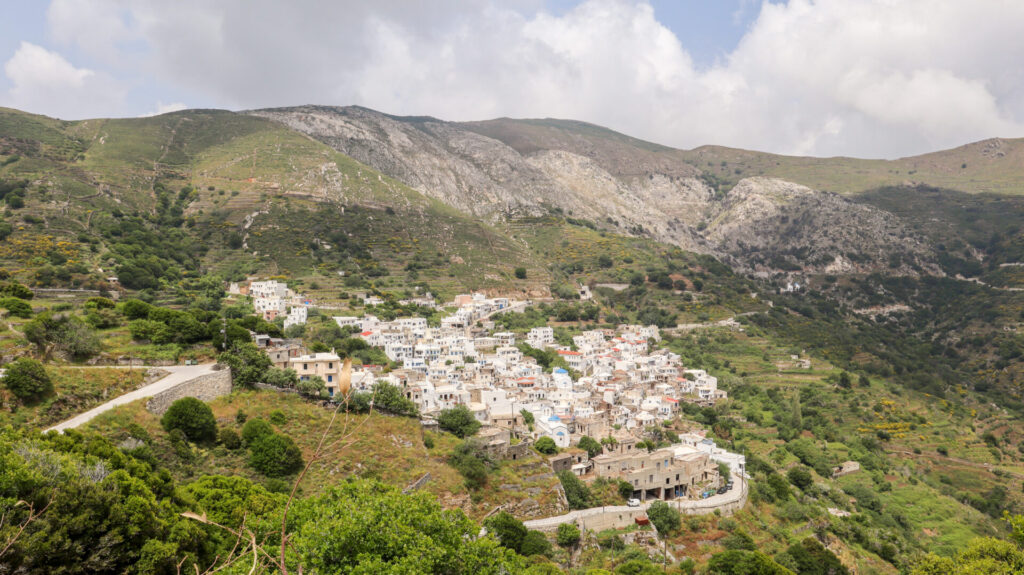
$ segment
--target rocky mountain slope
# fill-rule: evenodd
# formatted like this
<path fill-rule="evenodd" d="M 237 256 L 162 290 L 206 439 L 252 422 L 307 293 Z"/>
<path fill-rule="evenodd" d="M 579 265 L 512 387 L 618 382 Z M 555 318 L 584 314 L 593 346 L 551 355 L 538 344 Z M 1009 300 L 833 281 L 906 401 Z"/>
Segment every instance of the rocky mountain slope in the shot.
<path fill-rule="evenodd" d="M 499 120 L 458 124 L 425 117 L 401 118 L 357 107 L 306 107 L 250 111 L 304 133 L 364 163 L 466 213 L 492 220 L 553 212 L 589 222 L 615 232 L 648 237 L 726 260 L 744 270 L 765 272 L 794 271 L 816 272 L 888 270 L 898 273 L 938 272 L 931 248 L 897 218 L 875 207 L 857 204 L 841 196 L 770 178 L 744 178 L 733 184 L 691 163 L 689 153 L 641 141 L 587 123 L 552 120 Z"/>

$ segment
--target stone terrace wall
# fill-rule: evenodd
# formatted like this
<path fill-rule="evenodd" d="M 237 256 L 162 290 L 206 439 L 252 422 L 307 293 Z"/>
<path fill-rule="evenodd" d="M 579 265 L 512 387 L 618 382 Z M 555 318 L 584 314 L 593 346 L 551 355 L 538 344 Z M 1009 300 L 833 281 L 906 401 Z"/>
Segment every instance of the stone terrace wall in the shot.
<path fill-rule="evenodd" d="M 626 506 L 610 506 L 573 511 L 567 514 L 555 517 L 524 521 L 526 528 L 549 532 L 555 531 L 560 523 L 574 523 L 583 530 L 601 531 L 608 529 L 618 529 L 627 527 L 635 522 L 636 517 L 647 515 L 645 507 L 633 508 Z M 746 481 L 742 480 L 737 491 L 716 496 L 703 500 L 672 500 L 667 503 L 674 507 L 683 515 L 700 515 L 714 513 L 717 509 L 723 516 L 727 516 L 743 508 L 746 503 L 748 492 Z"/>
<path fill-rule="evenodd" d="M 229 394 L 232 389 L 232 381 L 230 369 L 226 367 L 217 366 L 217 371 L 199 376 L 191 380 L 186 381 L 174 387 L 159 393 L 150 398 L 146 405 L 147 410 L 156 414 L 163 414 L 174 401 L 186 397 L 194 397 L 204 401 L 209 401 Z"/>

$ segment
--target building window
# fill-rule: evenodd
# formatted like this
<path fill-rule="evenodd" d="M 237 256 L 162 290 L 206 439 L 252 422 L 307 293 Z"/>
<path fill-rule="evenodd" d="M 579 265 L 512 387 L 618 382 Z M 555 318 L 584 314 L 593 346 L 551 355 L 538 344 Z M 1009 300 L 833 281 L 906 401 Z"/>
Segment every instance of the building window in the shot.
<path fill-rule="evenodd" d="M 303 366 L 303 370 L 308 370 L 308 364 L 305 364 L 304 362 Z"/>
<path fill-rule="evenodd" d="M 327 378 L 327 382 L 329 383 L 333 381 L 333 377 L 332 375 L 328 375 Z"/>
<path fill-rule="evenodd" d="M 333 362 L 329 362 L 328 367 L 328 369 L 333 369 Z"/>

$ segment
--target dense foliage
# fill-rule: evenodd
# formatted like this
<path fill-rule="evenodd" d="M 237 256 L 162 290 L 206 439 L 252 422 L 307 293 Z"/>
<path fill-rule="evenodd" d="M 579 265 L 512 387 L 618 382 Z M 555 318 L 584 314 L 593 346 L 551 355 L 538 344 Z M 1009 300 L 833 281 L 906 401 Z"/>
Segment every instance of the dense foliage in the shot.
<path fill-rule="evenodd" d="M 0 383 L 17 398 L 26 404 L 34 402 L 53 392 L 53 384 L 42 363 L 36 360 L 28 358 L 20 358 L 4 366 L 6 372 Z"/>
<path fill-rule="evenodd" d="M 204 401 L 191 397 L 184 397 L 173 402 L 161 419 L 161 424 L 164 429 L 169 432 L 176 429 L 181 431 L 191 442 L 213 442 L 217 436 L 216 420 L 211 409 Z"/>
<path fill-rule="evenodd" d="M 440 428 L 453 434 L 460 438 L 465 438 L 476 434 L 482 425 L 474 416 L 467 406 L 461 404 L 455 407 L 442 410 L 438 416 L 437 420 Z"/>

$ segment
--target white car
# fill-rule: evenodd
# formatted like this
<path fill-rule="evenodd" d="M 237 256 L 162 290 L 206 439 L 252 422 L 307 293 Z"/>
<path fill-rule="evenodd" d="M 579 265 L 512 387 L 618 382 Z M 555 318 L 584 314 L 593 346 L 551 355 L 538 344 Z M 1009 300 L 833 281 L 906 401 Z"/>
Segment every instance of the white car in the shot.
<path fill-rule="evenodd" d="M 628 498 L 627 505 L 630 507 L 639 507 L 641 503 L 639 499 L 634 498 L 630 498 L 629 500 Z"/>

